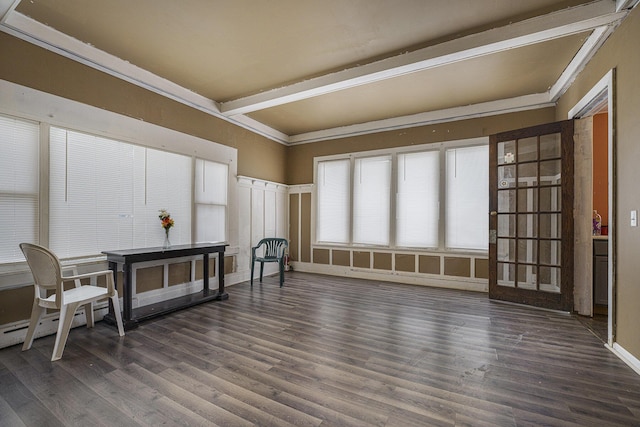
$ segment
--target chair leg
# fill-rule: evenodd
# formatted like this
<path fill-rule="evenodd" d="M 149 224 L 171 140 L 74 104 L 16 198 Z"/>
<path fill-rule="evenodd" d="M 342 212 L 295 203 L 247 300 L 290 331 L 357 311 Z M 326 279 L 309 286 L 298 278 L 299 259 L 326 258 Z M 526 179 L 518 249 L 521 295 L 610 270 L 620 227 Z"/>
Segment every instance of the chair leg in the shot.
<path fill-rule="evenodd" d="M 53 353 L 51 361 L 59 360 L 62 356 L 73 320 L 76 311 L 79 305 L 77 304 L 69 304 L 60 309 L 59 323 L 55 341 Z"/>
<path fill-rule="evenodd" d="M 24 343 L 22 349 L 24 351 L 30 349 L 32 345 L 34 338 L 35 331 L 40 322 L 45 310 L 43 307 L 40 307 L 37 301 L 34 301 L 30 321 Z"/>
<path fill-rule="evenodd" d="M 264 281 L 263 280 L 263 274 L 264 266 L 264 262 L 260 262 L 260 282 Z"/>
<path fill-rule="evenodd" d="M 253 282 L 254 270 L 255 261 L 252 261 L 251 264 L 251 273 L 250 282 L 251 286 L 253 286 Z"/>
<path fill-rule="evenodd" d="M 85 312 L 86 322 L 87 329 L 88 328 L 93 328 L 94 326 L 94 321 L 93 304 L 94 303 L 90 302 L 84 305 Z"/>
<path fill-rule="evenodd" d="M 280 287 L 283 287 L 284 279 L 284 264 L 282 258 L 279 262 L 279 266 L 280 282 Z"/>
<path fill-rule="evenodd" d="M 115 295 L 111 297 L 114 313 L 116 320 L 118 328 L 119 333 L 120 337 L 125 335 L 123 326 L 122 317 L 120 309 L 118 294 L 116 293 Z"/>

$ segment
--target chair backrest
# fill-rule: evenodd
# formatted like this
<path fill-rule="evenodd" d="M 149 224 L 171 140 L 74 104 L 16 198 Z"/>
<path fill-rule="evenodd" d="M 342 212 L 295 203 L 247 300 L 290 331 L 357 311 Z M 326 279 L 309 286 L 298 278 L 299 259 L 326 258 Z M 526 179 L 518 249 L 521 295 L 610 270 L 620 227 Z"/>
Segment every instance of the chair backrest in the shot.
<path fill-rule="evenodd" d="M 258 248 L 262 247 L 263 255 L 264 258 L 280 258 L 284 256 L 284 250 L 288 247 L 288 243 L 286 239 L 282 238 L 264 238 L 259 242 L 257 246 Z"/>
<path fill-rule="evenodd" d="M 56 307 L 60 308 L 63 304 L 63 290 L 62 270 L 60 262 L 56 255 L 48 249 L 42 246 L 28 243 L 21 243 L 20 247 L 31 270 L 34 281 L 36 296 L 44 299 L 47 290 L 54 290 L 56 294 Z"/>

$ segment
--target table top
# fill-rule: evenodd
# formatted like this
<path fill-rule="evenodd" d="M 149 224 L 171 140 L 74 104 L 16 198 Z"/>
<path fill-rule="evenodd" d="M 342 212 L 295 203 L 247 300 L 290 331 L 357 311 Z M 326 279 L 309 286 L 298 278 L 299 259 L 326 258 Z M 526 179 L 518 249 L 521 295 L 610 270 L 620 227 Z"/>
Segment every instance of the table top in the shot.
<path fill-rule="evenodd" d="M 228 246 L 228 242 L 208 242 L 204 243 L 196 243 L 177 245 L 171 245 L 169 248 L 159 247 L 137 248 L 102 251 L 102 253 L 107 255 L 108 260 L 116 259 L 131 260 L 137 258 L 158 259 L 201 254 L 224 251 L 224 247 Z"/>

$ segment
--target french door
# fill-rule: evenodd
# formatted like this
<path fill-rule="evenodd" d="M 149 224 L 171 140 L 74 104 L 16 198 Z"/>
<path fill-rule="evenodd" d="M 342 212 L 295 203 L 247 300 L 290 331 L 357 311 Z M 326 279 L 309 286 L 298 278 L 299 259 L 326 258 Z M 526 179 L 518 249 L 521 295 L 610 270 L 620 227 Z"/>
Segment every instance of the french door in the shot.
<path fill-rule="evenodd" d="M 564 121 L 496 134 L 490 137 L 490 163 L 489 180 L 490 184 L 489 251 L 489 298 L 564 311 L 573 311 L 573 301 L 573 121 Z"/>

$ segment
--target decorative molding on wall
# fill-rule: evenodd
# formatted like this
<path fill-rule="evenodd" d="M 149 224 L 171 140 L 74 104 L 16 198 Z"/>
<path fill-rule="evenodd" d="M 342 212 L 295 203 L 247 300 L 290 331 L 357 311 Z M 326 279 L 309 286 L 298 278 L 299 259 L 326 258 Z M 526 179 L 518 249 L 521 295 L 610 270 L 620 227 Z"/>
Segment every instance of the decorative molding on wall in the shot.
<path fill-rule="evenodd" d="M 293 185 L 289 186 L 289 194 L 297 194 L 308 193 L 312 193 L 313 191 L 314 184 L 299 184 L 297 185 Z"/>
<path fill-rule="evenodd" d="M 0 325 L 0 348 L 2 348 L 18 344 L 23 343 L 26 336 L 27 329 L 29 324 L 29 319 L 24 320 L 3 325 Z M 42 317 L 40 324 L 35 333 L 35 338 L 51 335 L 56 333 L 58 325 L 59 313 L 55 312 Z M 94 304 L 94 318 L 96 322 L 102 320 L 103 316 L 108 312 L 107 303 L 103 302 Z M 72 324 L 72 328 L 86 325 L 86 318 L 84 308 L 80 308 L 76 313 Z"/>
<path fill-rule="evenodd" d="M 289 188 L 289 186 L 285 184 L 254 178 L 245 176 L 237 175 L 237 181 L 239 186 L 250 187 L 259 189 L 263 189 L 272 191 L 287 192 Z"/>
<path fill-rule="evenodd" d="M 356 278 L 385 281 L 414 285 L 438 287 L 450 289 L 483 292 L 488 292 L 488 280 L 484 279 L 468 278 L 400 272 L 396 272 L 383 270 L 365 269 L 299 262 L 293 262 L 292 265 L 294 271 L 340 276 L 352 277 Z"/>

